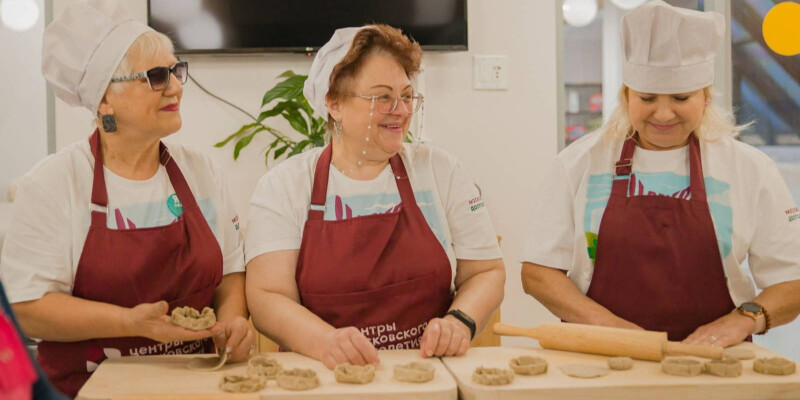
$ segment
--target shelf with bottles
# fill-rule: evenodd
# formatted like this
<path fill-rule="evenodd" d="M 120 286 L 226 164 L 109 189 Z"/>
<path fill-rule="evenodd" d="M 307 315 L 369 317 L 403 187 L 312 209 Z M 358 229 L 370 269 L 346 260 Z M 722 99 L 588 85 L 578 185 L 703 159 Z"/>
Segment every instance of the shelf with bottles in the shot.
<path fill-rule="evenodd" d="M 565 138 L 567 145 L 586 134 L 599 128 L 602 123 L 603 102 L 602 91 L 602 85 L 599 83 L 580 83 L 574 84 L 566 83 L 565 88 L 566 105 L 565 114 Z"/>

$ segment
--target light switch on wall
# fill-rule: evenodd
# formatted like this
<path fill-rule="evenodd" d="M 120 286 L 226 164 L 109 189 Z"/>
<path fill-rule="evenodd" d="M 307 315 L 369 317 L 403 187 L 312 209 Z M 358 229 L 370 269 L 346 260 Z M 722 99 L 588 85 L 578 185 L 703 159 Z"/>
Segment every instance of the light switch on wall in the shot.
<path fill-rule="evenodd" d="M 507 90 L 509 78 L 508 69 L 508 56 L 502 55 L 474 55 L 474 70 L 473 74 L 474 80 L 474 89 L 481 90 Z"/>

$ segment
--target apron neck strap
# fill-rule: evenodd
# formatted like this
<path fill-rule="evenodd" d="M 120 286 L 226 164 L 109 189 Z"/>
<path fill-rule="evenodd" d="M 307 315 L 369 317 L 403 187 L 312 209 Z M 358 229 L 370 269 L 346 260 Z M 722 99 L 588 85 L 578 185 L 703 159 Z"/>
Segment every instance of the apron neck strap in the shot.
<path fill-rule="evenodd" d="M 632 163 L 633 155 L 635 150 L 638 133 L 626 139 L 623 146 L 619 160 L 615 164 L 615 175 L 612 186 L 612 196 L 628 197 L 630 178 L 632 171 Z M 706 196 L 700 146 L 698 138 L 692 133 L 689 137 L 689 168 L 691 199 L 706 202 Z"/>
<path fill-rule="evenodd" d="M 332 144 L 329 144 L 322 152 L 316 164 L 312 190 L 310 206 L 308 214 L 308 220 L 322 220 L 324 215 L 326 204 L 327 188 L 332 155 Z M 389 162 L 400 195 L 402 207 L 416 207 L 416 203 L 404 164 L 398 152 L 390 158 Z"/>
<path fill-rule="evenodd" d="M 94 160 L 93 183 L 91 201 L 91 211 L 92 225 L 105 227 L 106 223 L 108 206 L 108 200 L 106 183 L 104 177 L 104 171 L 101 145 L 99 131 L 96 129 L 90 138 L 90 145 Z M 159 142 L 160 163 L 165 166 L 169 178 L 175 192 L 183 206 L 184 210 L 194 208 L 197 204 L 186 180 L 179 168 L 172 158 L 167 148 L 163 142 Z"/>

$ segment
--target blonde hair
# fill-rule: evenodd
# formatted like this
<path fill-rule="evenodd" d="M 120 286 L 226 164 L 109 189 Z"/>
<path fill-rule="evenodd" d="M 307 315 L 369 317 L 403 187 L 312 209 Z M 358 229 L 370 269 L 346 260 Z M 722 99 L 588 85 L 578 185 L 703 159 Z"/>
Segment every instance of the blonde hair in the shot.
<path fill-rule="evenodd" d="M 117 67 L 113 75 L 115 77 L 127 76 L 133 73 L 141 72 L 132 70 L 136 61 L 151 59 L 164 54 L 174 54 L 174 45 L 170 38 L 162 33 L 154 31 L 148 31 L 138 37 L 131 45 Z M 112 89 L 118 92 L 123 88 L 119 85 L 111 85 Z"/>
<path fill-rule="evenodd" d="M 708 86 L 703 89 L 704 96 L 709 102 L 705 109 L 699 125 L 694 132 L 698 139 L 712 142 L 724 137 L 734 137 L 751 125 L 753 121 L 742 125 L 736 125 L 734 113 L 715 104 L 712 100 L 713 86 Z M 619 92 L 619 104 L 603 127 L 603 135 L 606 140 L 619 140 L 628 138 L 635 133 L 628 114 L 628 97 L 629 89 L 624 83 Z"/>

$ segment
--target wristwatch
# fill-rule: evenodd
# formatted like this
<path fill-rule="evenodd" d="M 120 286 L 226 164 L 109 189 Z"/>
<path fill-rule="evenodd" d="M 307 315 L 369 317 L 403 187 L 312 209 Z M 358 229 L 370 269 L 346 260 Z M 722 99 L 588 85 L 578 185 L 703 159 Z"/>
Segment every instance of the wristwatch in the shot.
<path fill-rule="evenodd" d="M 470 340 L 474 338 L 476 330 L 476 324 L 474 320 L 462 311 L 458 309 L 454 309 L 447 312 L 446 315 L 451 315 L 463 323 L 469 328 L 471 333 Z"/>
<path fill-rule="evenodd" d="M 753 302 L 744 302 L 737 308 L 740 313 L 753 319 L 754 319 L 756 327 L 755 332 L 757 334 L 764 334 L 770 329 L 770 321 L 768 315 L 761 305 Z"/>

